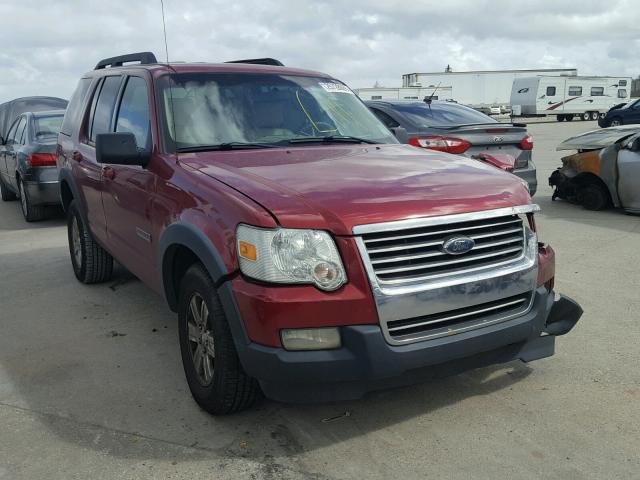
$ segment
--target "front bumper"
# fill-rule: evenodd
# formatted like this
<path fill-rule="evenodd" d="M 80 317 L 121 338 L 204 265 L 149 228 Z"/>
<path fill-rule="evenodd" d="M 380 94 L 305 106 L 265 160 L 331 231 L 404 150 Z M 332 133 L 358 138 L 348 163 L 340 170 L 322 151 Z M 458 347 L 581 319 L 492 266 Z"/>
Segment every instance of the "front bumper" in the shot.
<path fill-rule="evenodd" d="M 527 182 L 529 186 L 530 195 L 534 196 L 537 190 L 538 183 L 536 173 L 536 167 L 533 160 L 529 160 L 527 167 L 519 169 L 514 169 L 512 173 Z"/>
<path fill-rule="evenodd" d="M 554 302 L 554 295 L 541 286 L 535 292 L 533 306 L 526 314 L 504 322 L 450 336 L 395 347 L 386 342 L 379 325 L 365 325 L 341 327 L 342 348 L 334 350 L 295 352 L 251 343 L 240 346 L 238 353 L 247 374 L 257 379 L 268 397 L 279 401 L 306 402 L 357 399 L 369 391 L 414 383 L 488 365 L 520 359 L 527 362 L 553 355 L 555 336 L 567 333 L 575 324 L 583 313 L 578 304 L 563 296 Z"/>

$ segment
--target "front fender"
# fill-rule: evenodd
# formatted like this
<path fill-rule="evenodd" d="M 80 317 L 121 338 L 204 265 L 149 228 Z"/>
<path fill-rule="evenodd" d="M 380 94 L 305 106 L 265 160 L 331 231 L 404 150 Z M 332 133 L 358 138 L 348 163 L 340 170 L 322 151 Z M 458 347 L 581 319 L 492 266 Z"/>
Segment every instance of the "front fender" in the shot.
<path fill-rule="evenodd" d="M 161 236 L 159 243 L 160 258 L 161 263 L 160 268 L 165 296 L 170 307 L 173 311 L 177 311 L 179 296 L 178 287 L 174 281 L 176 255 L 181 248 L 186 248 L 194 254 L 206 269 L 216 288 L 237 347 L 248 344 L 249 340 L 233 294 L 229 280 L 238 270 L 229 271 L 223 260 L 222 256 L 217 250 L 211 240 L 195 225 L 184 221 L 178 221 L 167 227 Z"/>

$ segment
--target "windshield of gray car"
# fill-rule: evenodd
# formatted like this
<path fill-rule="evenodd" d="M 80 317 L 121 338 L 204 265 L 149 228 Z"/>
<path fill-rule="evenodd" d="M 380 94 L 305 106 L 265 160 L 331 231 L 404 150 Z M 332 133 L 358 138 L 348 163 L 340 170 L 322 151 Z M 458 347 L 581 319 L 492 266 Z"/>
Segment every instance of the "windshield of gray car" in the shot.
<path fill-rule="evenodd" d="M 38 116 L 34 118 L 34 138 L 38 141 L 43 140 L 47 140 L 51 138 L 56 139 L 58 134 L 59 133 L 63 118 L 63 114 L 58 115 Z"/>
<path fill-rule="evenodd" d="M 373 143 L 397 143 L 396 139 L 347 86 L 333 79 L 290 75 L 250 73 L 180 73 L 163 77 L 160 83 L 160 99 L 165 119 L 164 131 L 178 151 L 184 151 L 229 146 L 241 148 L 250 144 L 254 147 L 264 147 L 293 144 L 301 146 L 323 143 L 342 141 Z"/>
<path fill-rule="evenodd" d="M 423 103 L 394 104 L 392 108 L 406 117 L 412 123 L 418 127 L 431 127 L 444 126 L 448 127 L 453 126 L 475 124 L 497 123 L 496 120 L 486 115 L 471 108 L 451 102 L 434 102 L 430 105 Z"/>

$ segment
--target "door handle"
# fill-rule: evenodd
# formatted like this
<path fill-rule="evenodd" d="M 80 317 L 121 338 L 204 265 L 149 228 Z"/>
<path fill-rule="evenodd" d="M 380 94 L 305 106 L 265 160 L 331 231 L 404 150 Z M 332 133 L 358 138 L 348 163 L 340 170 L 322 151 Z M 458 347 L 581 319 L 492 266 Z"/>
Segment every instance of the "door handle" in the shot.
<path fill-rule="evenodd" d="M 80 162 L 83 160 L 83 155 L 78 151 L 73 151 L 72 156 L 73 160 Z"/>
<path fill-rule="evenodd" d="M 116 171 L 113 168 L 109 167 L 104 167 L 102 171 L 104 177 L 110 180 L 111 180 L 115 179 L 116 175 Z"/>

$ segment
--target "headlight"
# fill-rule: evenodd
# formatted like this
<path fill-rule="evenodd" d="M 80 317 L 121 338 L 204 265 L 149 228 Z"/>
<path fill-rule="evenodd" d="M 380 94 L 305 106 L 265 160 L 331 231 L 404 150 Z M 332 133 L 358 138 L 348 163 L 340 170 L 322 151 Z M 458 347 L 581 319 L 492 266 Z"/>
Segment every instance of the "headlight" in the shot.
<path fill-rule="evenodd" d="M 334 241 L 327 232 L 315 230 L 291 229 L 265 229 L 241 225 L 237 228 L 237 245 L 241 272 L 252 278 L 266 282 L 296 284 L 312 284 L 323 290 L 332 291 L 346 283 L 346 274 Z"/>

